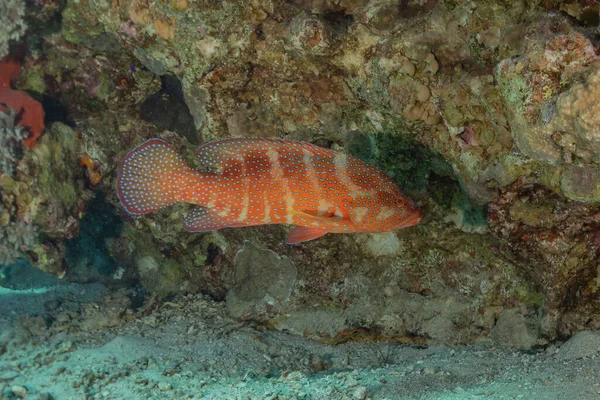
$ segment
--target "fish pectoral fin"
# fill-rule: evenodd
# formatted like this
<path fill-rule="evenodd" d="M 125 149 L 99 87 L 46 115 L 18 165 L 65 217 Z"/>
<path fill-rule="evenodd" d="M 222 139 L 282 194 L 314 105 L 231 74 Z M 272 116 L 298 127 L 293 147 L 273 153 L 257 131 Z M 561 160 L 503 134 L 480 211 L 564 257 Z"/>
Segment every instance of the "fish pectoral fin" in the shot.
<path fill-rule="evenodd" d="M 354 227 L 350 219 L 337 216 L 334 215 L 329 217 L 327 216 L 317 216 L 302 212 L 298 211 L 293 211 L 294 219 L 297 221 L 301 221 L 307 223 L 319 224 L 320 227 L 326 227 L 330 231 L 335 231 L 337 232 L 345 230 L 346 231 L 354 231 Z M 347 228 L 349 229 L 342 229 Z"/>
<path fill-rule="evenodd" d="M 316 225 L 315 227 L 303 226 L 298 226 L 291 231 L 286 239 L 286 243 L 291 245 L 316 239 L 324 235 L 329 232 L 350 232 L 355 230 L 351 222 L 347 219 L 336 216 L 326 217 L 328 216 L 317 216 L 294 210 L 293 215 L 296 222 L 301 223 Z"/>
<path fill-rule="evenodd" d="M 184 219 L 184 229 L 189 232 L 206 232 L 231 227 L 235 227 L 248 226 L 248 224 L 232 219 L 227 209 L 217 208 L 208 208 L 199 206 L 195 206 L 192 210 Z"/>
<path fill-rule="evenodd" d="M 286 243 L 292 245 L 316 239 L 326 234 L 328 232 L 323 229 L 298 226 L 291 231 L 287 236 Z"/>

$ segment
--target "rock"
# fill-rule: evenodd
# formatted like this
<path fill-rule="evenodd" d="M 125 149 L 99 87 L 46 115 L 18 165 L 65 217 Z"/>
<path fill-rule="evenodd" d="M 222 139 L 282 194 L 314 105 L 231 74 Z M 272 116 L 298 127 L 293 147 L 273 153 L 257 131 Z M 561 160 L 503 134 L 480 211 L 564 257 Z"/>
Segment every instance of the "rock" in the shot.
<path fill-rule="evenodd" d="M 148 251 L 153 255 L 140 254 L 136 260 L 137 270 L 145 288 L 151 292 L 160 296 L 166 296 L 180 291 L 184 286 L 181 268 L 176 260 L 166 259 L 153 249 L 149 247 Z"/>
<path fill-rule="evenodd" d="M 422 331 L 426 336 L 430 337 L 434 342 L 445 343 L 450 343 L 456 339 L 458 333 L 455 324 L 448 318 L 444 316 L 436 316 L 431 319 L 423 323 Z"/>
<path fill-rule="evenodd" d="M 0 336 L 0 349 L 4 348 L 8 350 L 16 349 L 22 347 L 31 341 L 32 337 L 32 333 L 28 330 L 19 324 L 13 328 L 10 328 L 2 332 Z"/>
<path fill-rule="evenodd" d="M 559 359 L 566 360 L 573 360 L 581 358 L 593 357 L 600 355 L 600 332 L 590 331 L 584 331 L 576 334 L 560 347 L 557 356 Z"/>
<path fill-rule="evenodd" d="M 25 153 L 23 161 L 27 166 L 27 173 L 15 175 L 15 180 L 5 175 L 0 180 L 0 190 L 3 194 L 0 204 L 0 219 L 7 219 L 0 225 L 13 238 L 6 240 L 0 232 L 0 262 L 13 263 L 15 257 L 26 257 L 36 268 L 62 278 L 66 272 L 65 265 L 66 250 L 64 241 L 73 238 L 78 232 L 81 215 L 80 211 L 91 196 L 91 192 L 85 186 L 85 178 L 78 166 L 82 148 L 74 130 L 62 123 L 54 123 L 40 139 L 35 148 Z M 19 216 L 9 215 L 8 210 L 19 210 Z M 9 251 L 16 247 L 18 252 Z"/>
<path fill-rule="evenodd" d="M 515 309 L 509 309 L 502 312 L 498 318 L 496 324 L 492 330 L 491 335 L 493 339 L 504 346 L 524 350 L 530 349 L 535 343 L 536 339 L 536 335 L 532 333 L 524 316 Z"/>
<path fill-rule="evenodd" d="M 556 100 L 556 109 L 548 129 L 554 132 L 563 132 L 558 143 L 564 150 L 574 154 L 588 161 L 600 162 L 600 62 L 596 62 L 587 69 L 587 75 L 583 81 L 575 83 L 567 90 L 561 93 Z"/>
<path fill-rule="evenodd" d="M 162 76 L 162 89 L 151 96 L 141 105 L 140 114 L 143 119 L 153 124 L 163 130 L 170 130 L 185 138 L 192 144 L 200 144 L 202 139 L 196 130 L 197 122 L 202 123 L 200 116 L 196 111 L 196 118 L 193 117 L 187 104 L 185 98 L 181 83 L 177 78 L 167 75 Z"/>
<path fill-rule="evenodd" d="M 227 294 L 226 301 L 227 307 L 231 315 L 238 318 L 243 317 L 263 317 L 268 310 L 275 310 L 289 300 L 296 278 L 297 272 L 295 267 L 288 257 L 282 257 L 269 250 L 261 249 L 250 242 L 246 241 L 243 248 L 236 254 L 234 262 L 234 284 Z"/>
<path fill-rule="evenodd" d="M 536 35 L 525 41 L 526 50 L 522 56 L 499 63 L 497 69 L 497 77 L 511 114 L 510 122 L 514 139 L 520 151 L 534 160 L 553 165 L 562 163 L 561 147 L 551 139 L 554 131 L 566 131 L 571 135 L 576 135 L 583 144 L 597 123 L 590 106 L 598 102 L 593 98 L 598 95 L 596 85 L 589 86 L 573 82 L 577 76 L 587 69 L 594 71 L 597 67 L 592 63 L 596 56 L 593 45 L 585 35 L 576 31 L 561 16 L 538 21 L 530 29 L 536 28 Z M 595 72 L 591 72 L 588 79 L 590 83 L 596 81 L 599 75 Z"/>
<path fill-rule="evenodd" d="M 368 393 L 366 388 L 362 386 L 360 386 L 358 387 L 352 391 L 352 396 L 354 399 L 361 400 L 365 399 L 368 397 Z"/>
<path fill-rule="evenodd" d="M 394 232 L 386 232 L 384 233 L 370 234 L 365 244 L 367 249 L 372 256 L 376 257 L 394 255 L 403 250 L 403 244 L 398 238 Z"/>
<path fill-rule="evenodd" d="M 318 16 L 309 14 L 302 12 L 291 21 L 289 41 L 293 48 L 303 54 L 312 55 L 325 55 L 330 49 L 330 34 L 326 25 Z"/>
<path fill-rule="evenodd" d="M 560 179 L 560 189 L 565 196 L 573 200 L 589 203 L 600 201 L 600 168 L 593 166 L 581 166 L 569 165 L 564 169 Z"/>
<path fill-rule="evenodd" d="M 8 381 L 12 380 L 20 375 L 17 371 L 9 370 L 5 370 L 1 372 L 0 373 L 0 381 Z"/>
<path fill-rule="evenodd" d="M 510 186 L 489 206 L 488 221 L 490 230 L 509 245 L 504 249 L 511 258 L 518 260 L 529 281 L 536 284 L 543 295 L 531 293 L 526 296 L 528 302 L 536 307 L 542 307 L 546 315 L 544 326 L 544 335 L 551 338 L 558 335 L 559 325 L 562 325 L 560 335 L 570 335 L 581 329 L 591 329 L 585 317 L 573 319 L 573 314 L 578 309 L 586 315 L 588 307 L 595 307 L 592 300 L 597 292 L 598 284 L 596 280 L 599 255 L 596 251 L 598 232 L 584 228 L 590 224 L 595 226 L 600 216 L 598 207 L 569 201 L 556 193 L 539 185 L 525 185 L 521 182 L 516 182 Z M 578 290 L 567 289 L 577 287 Z"/>
<path fill-rule="evenodd" d="M 12 386 L 11 390 L 13 394 L 17 396 L 19 398 L 24 398 L 27 396 L 28 392 L 27 388 L 23 386 L 17 385 L 13 386 Z"/>
<path fill-rule="evenodd" d="M 81 328 L 86 331 L 96 330 L 118 325 L 127 310 L 131 304 L 131 300 L 126 296 L 119 292 L 115 292 L 103 297 L 100 301 L 100 304 L 87 304 L 84 306 L 83 319 L 80 324 Z"/>
<path fill-rule="evenodd" d="M 200 131 L 204 126 L 206 122 L 206 105 L 210 99 L 210 95 L 206 89 L 195 86 L 184 80 L 182 83 L 183 94 L 185 102 L 188 107 L 189 111 L 193 118 L 196 130 Z"/>

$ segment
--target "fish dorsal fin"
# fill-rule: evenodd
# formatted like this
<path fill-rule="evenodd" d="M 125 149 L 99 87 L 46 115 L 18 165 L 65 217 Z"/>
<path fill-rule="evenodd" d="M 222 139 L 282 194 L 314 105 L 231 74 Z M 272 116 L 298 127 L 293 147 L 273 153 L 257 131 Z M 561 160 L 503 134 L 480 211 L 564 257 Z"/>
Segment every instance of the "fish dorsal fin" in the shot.
<path fill-rule="evenodd" d="M 274 145 L 278 142 L 275 140 L 255 138 L 233 138 L 214 141 L 203 145 L 196 151 L 196 155 L 202 165 L 209 169 L 221 172 L 230 161 L 240 157 L 244 157 L 249 153 L 264 148 L 268 145 Z"/>
<path fill-rule="evenodd" d="M 291 231 L 288 235 L 286 241 L 287 244 L 292 245 L 316 239 L 326 234 L 328 231 L 318 228 L 313 228 L 301 226 L 298 226 Z"/>
<path fill-rule="evenodd" d="M 236 144 L 233 139 L 226 139 L 207 143 L 198 148 L 196 152 L 196 156 L 202 165 L 207 169 L 221 171 L 224 167 L 229 159 L 235 156 L 233 148 Z"/>
<path fill-rule="evenodd" d="M 218 171 L 222 171 L 227 163 L 228 160 L 230 160 L 236 156 L 236 148 L 241 144 L 238 139 L 226 139 L 222 140 L 219 140 L 201 145 L 196 152 L 196 156 L 200 162 L 205 168 Z"/>
<path fill-rule="evenodd" d="M 186 216 L 184 219 L 184 230 L 191 232 L 204 232 L 222 229 L 229 227 L 236 227 L 249 226 L 250 224 L 238 221 L 237 217 L 234 213 L 230 213 L 227 208 L 208 208 L 199 206 L 195 206 Z"/>
<path fill-rule="evenodd" d="M 205 168 L 218 171 L 222 171 L 229 161 L 241 156 L 244 157 L 248 154 L 255 151 L 265 151 L 272 149 L 279 152 L 284 151 L 290 153 L 307 151 L 316 156 L 335 156 L 335 153 L 330 150 L 305 142 L 294 141 L 271 138 L 230 138 L 211 142 L 203 145 L 196 151 L 196 155 L 201 163 Z"/>

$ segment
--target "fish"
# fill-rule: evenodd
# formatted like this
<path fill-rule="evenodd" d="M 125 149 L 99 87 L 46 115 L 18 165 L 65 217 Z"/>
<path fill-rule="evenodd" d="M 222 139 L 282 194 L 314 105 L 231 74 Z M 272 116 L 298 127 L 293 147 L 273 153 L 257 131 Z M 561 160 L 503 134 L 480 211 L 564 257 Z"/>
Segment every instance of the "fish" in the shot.
<path fill-rule="evenodd" d="M 181 202 L 194 204 L 192 210 L 184 217 L 183 228 L 190 232 L 204 232 L 222 229 L 271 224 L 284 224 L 296 226 L 287 236 L 286 243 L 292 245 L 316 239 L 328 233 L 386 232 L 417 225 L 423 217 L 415 202 L 406 196 L 394 180 L 374 166 L 350 155 L 324 148 L 305 142 L 271 138 L 231 138 L 206 143 L 195 151 L 199 168 L 192 168 L 172 145 L 161 139 L 152 138 L 129 151 L 122 160 L 117 180 L 117 194 L 124 209 L 134 215 L 146 214 Z"/>

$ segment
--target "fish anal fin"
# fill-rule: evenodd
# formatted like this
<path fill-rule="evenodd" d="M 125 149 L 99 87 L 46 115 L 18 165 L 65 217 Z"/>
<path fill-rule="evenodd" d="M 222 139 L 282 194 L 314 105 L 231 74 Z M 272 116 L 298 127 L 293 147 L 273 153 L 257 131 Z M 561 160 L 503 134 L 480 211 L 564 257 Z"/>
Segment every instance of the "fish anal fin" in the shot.
<path fill-rule="evenodd" d="M 184 219 L 184 229 L 189 232 L 206 232 L 231 227 L 243 227 L 251 225 L 233 218 L 234 214 L 230 213 L 228 209 L 222 208 L 208 208 L 199 206 L 195 206 L 186 216 Z"/>
<path fill-rule="evenodd" d="M 327 230 L 316 228 L 306 227 L 302 226 L 298 226 L 291 231 L 287 236 L 286 243 L 292 245 L 316 239 L 326 234 Z"/>

